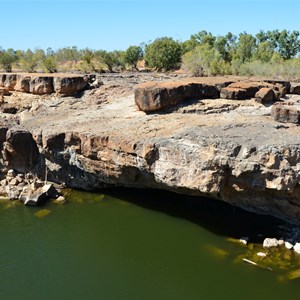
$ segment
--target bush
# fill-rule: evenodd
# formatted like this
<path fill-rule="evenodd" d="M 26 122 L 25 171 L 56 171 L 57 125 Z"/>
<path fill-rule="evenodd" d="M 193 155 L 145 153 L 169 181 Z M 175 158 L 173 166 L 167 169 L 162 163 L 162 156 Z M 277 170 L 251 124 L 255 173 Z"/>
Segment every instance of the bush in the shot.
<path fill-rule="evenodd" d="M 12 64 L 17 61 L 17 57 L 16 52 L 12 49 L 8 49 L 8 50 L 0 52 L 0 64 L 3 69 L 7 72 L 11 72 L 12 70 Z"/>
<path fill-rule="evenodd" d="M 137 64 L 140 59 L 142 59 L 143 55 L 143 51 L 141 47 L 139 46 L 131 46 L 125 51 L 124 55 L 124 59 L 125 63 L 129 64 L 132 68 L 137 69 Z"/>
<path fill-rule="evenodd" d="M 227 73 L 230 73 L 230 65 L 225 62 L 218 51 L 207 44 L 203 44 L 205 45 L 200 45 L 195 48 L 191 51 L 187 52 L 183 57 L 183 65 L 182 65 L 184 69 L 190 72 L 195 76 L 202 76 L 219 75 Z"/>
<path fill-rule="evenodd" d="M 152 43 L 146 47 L 145 52 L 145 58 L 146 64 L 150 67 L 157 69 L 159 71 L 163 70 L 167 71 L 179 67 L 181 59 L 181 47 L 179 43 L 171 38 L 165 37 L 157 39 Z"/>
<path fill-rule="evenodd" d="M 37 55 L 29 49 L 26 52 L 22 53 L 22 55 L 20 61 L 21 67 L 23 71 L 30 72 L 35 72 L 39 62 L 39 56 Z"/>

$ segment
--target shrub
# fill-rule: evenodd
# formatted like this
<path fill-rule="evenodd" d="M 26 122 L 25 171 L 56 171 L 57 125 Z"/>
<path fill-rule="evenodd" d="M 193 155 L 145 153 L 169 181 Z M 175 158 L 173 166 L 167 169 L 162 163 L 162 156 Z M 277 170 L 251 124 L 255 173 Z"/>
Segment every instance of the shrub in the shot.
<path fill-rule="evenodd" d="M 179 43 L 171 38 L 164 37 L 157 39 L 152 43 L 146 47 L 145 52 L 145 60 L 148 66 L 154 68 L 158 70 L 163 70 L 167 71 L 179 67 L 181 59 L 181 47 Z"/>
<path fill-rule="evenodd" d="M 218 51 L 207 44 L 203 44 L 205 45 L 200 45 L 195 48 L 191 51 L 187 52 L 183 57 L 183 65 L 182 65 L 184 69 L 190 72 L 195 76 L 206 76 L 230 73 L 230 65 L 225 62 Z"/>
<path fill-rule="evenodd" d="M 143 55 L 143 51 L 141 47 L 139 46 L 131 46 L 125 51 L 124 55 L 124 59 L 125 63 L 129 64 L 132 68 L 137 69 L 137 64 L 140 59 L 142 59 Z"/>

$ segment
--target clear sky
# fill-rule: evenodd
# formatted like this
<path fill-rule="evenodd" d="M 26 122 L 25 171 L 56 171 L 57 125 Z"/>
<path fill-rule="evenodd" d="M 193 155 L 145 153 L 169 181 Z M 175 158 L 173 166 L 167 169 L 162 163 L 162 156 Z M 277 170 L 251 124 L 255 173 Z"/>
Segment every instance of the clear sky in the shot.
<path fill-rule="evenodd" d="M 22 49 L 40 47 L 45 49 L 51 47 L 55 50 L 61 47 L 74 46 L 85 48 L 112 50 L 116 49 L 124 50 L 129 46 L 151 41 L 158 37 L 169 36 L 183 41 L 189 38 L 191 34 L 204 30 L 210 31 L 215 35 L 221 35 L 230 32 L 237 34 L 244 31 L 255 34 L 261 29 L 266 31 L 275 29 L 300 30 L 300 0 L 235 0 L 231 1 L 221 0 L 130 0 L 31 0 L 0 0 L 0 21 L 1 27 L 0 46 L 5 49 L 9 48 Z"/>

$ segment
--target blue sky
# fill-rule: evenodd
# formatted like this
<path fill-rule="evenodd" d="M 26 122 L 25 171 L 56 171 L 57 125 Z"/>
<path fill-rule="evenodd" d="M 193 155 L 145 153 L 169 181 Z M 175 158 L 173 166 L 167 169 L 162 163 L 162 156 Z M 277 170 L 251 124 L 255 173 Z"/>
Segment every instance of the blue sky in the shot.
<path fill-rule="evenodd" d="M 129 1 L 125 0 L 33 0 L 0 0 L 1 20 L 0 46 L 5 49 L 11 47 L 15 49 L 23 49 L 39 47 L 44 48 L 51 47 L 55 50 L 61 47 L 74 46 L 85 48 L 112 50 L 117 49 L 124 50 L 129 46 L 151 41 L 158 37 L 169 36 L 183 41 L 189 38 L 191 34 L 204 30 L 210 31 L 215 35 L 221 35 L 230 32 L 237 34 L 244 31 L 254 34 L 261 30 L 271 30 L 275 29 L 300 30 L 299 16 L 300 12 L 300 0 L 235 0 L 231 1 L 221 0 L 154 0 L 150 1 L 134 0 Z"/>

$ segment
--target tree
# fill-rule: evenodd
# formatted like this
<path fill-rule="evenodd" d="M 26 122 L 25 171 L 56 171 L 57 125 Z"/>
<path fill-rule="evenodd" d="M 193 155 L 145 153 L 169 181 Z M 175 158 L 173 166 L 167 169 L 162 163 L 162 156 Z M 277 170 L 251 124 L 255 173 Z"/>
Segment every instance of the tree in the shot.
<path fill-rule="evenodd" d="M 264 42 L 268 41 L 272 47 L 274 51 L 275 52 L 279 53 L 281 57 L 285 60 L 290 59 L 296 56 L 300 50 L 300 44 L 299 35 L 300 35 L 299 31 L 293 31 L 291 32 L 286 30 L 282 30 L 281 32 L 278 30 L 275 30 L 271 31 L 267 31 L 266 33 L 262 31 L 259 32 L 256 36 L 259 42 Z"/>
<path fill-rule="evenodd" d="M 251 59 L 253 54 L 254 54 L 256 47 L 256 38 L 250 34 L 245 33 L 241 33 L 239 36 L 239 40 L 238 45 L 236 49 L 236 55 L 239 60 L 243 63 L 245 62 L 249 62 Z"/>
<path fill-rule="evenodd" d="M 97 58 L 101 63 L 106 65 L 109 72 L 114 72 L 114 70 L 115 68 L 124 69 L 125 65 L 124 58 L 124 52 L 122 51 L 117 51 L 117 50 L 110 52 L 103 50 L 99 50 L 95 52 L 95 55 Z"/>
<path fill-rule="evenodd" d="M 207 44 L 211 46 L 213 46 L 216 39 L 217 38 L 213 36 L 212 33 L 208 32 L 204 30 L 203 30 L 195 34 L 191 35 L 191 40 L 197 41 L 196 42 L 200 45 Z"/>
<path fill-rule="evenodd" d="M 274 50 L 272 45 L 269 41 L 265 41 L 258 44 L 255 54 L 254 52 L 254 58 L 260 61 L 265 62 L 270 62 L 274 53 Z"/>
<path fill-rule="evenodd" d="M 56 73 L 57 71 L 58 64 L 57 59 L 55 56 L 55 52 L 50 47 L 46 49 L 46 54 L 43 60 L 43 65 L 47 72 L 52 73 Z"/>
<path fill-rule="evenodd" d="M 11 48 L 6 50 L 2 50 L 0 53 L 0 64 L 5 71 L 7 72 L 11 72 L 12 70 L 12 64 L 17 61 L 17 56 L 15 51 Z"/>
<path fill-rule="evenodd" d="M 22 70 L 28 72 L 35 72 L 39 62 L 39 56 L 37 55 L 29 49 L 27 51 L 22 53 L 21 55 L 20 62 Z"/>
<path fill-rule="evenodd" d="M 140 59 L 142 59 L 143 55 L 143 52 L 141 47 L 139 46 L 130 46 L 125 52 L 124 57 L 124 61 L 129 64 L 132 68 L 137 69 L 137 64 Z"/>
<path fill-rule="evenodd" d="M 160 71 L 161 70 L 165 70 L 167 71 L 174 68 L 178 67 L 180 63 L 181 59 L 181 47 L 179 43 L 171 38 L 167 37 L 163 37 L 157 39 L 152 43 L 147 46 L 145 50 L 145 60 L 149 67 L 153 67 Z"/>
<path fill-rule="evenodd" d="M 198 46 L 191 51 L 183 55 L 183 68 L 193 73 L 194 76 L 207 76 L 221 74 L 224 72 L 226 66 L 225 62 L 222 58 L 221 54 L 218 51 L 207 44 L 203 44 Z"/>

